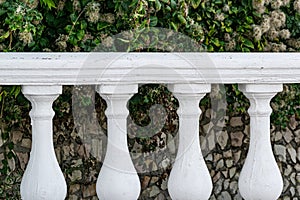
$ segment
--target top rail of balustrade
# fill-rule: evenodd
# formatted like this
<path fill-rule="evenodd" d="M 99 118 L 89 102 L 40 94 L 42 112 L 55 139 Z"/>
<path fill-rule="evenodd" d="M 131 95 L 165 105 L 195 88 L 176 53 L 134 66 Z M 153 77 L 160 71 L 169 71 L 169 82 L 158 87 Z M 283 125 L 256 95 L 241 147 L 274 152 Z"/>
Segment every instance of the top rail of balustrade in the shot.
<path fill-rule="evenodd" d="M 0 85 L 71 85 L 125 83 L 201 83 L 300 83 L 300 53 L 143 53 L 98 53 L 0 53 Z"/>

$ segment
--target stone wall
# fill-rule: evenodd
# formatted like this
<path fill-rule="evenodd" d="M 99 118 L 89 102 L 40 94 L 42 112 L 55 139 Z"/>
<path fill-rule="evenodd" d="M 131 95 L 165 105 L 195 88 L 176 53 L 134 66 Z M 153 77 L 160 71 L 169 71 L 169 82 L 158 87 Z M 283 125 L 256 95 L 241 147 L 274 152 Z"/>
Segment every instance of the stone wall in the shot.
<path fill-rule="evenodd" d="M 95 189 L 96 180 L 101 167 L 101 162 L 104 158 L 106 145 L 106 119 L 104 113 L 106 106 L 104 101 L 96 94 L 95 103 L 84 105 L 75 99 L 72 105 L 70 98 L 67 102 L 60 97 L 54 104 L 59 108 L 54 119 L 54 137 L 55 151 L 68 185 L 68 195 L 66 199 L 97 199 Z M 238 180 L 249 146 L 249 116 L 245 114 L 241 116 L 220 116 L 212 109 L 204 109 L 200 121 L 200 136 L 202 150 L 214 184 L 213 192 L 210 199 L 229 200 L 237 200 L 242 199 L 238 191 Z M 159 200 L 170 199 L 167 189 L 167 180 L 176 155 L 178 140 L 177 132 L 178 128 L 178 118 L 176 114 L 177 105 L 170 105 L 167 110 L 168 116 L 163 127 L 160 131 L 148 138 L 144 136 L 139 128 L 132 120 L 128 120 L 128 143 L 134 165 L 139 173 L 142 189 L 139 199 L 152 199 Z M 271 139 L 276 159 L 284 179 L 284 189 L 280 199 L 287 200 L 295 200 L 300 198 L 300 124 L 295 118 L 291 118 L 287 129 L 283 131 L 276 130 L 272 125 L 271 132 Z M 0 177 L 4 184 L 2 189 L 12 193 L 7 199 L 21 199 L 18 195 L 20 181 L 28 160 L 31 146 L 30 123 L 27 116 L 24 120 L 24 128 L 16 128 L 11 131 L 8 140 L 0 140 L 0 161 L 7 159 L 12 172 L 6 177 Z M 73 91 L 71 87 L 64 87 L 64 97 L 69 97 L 79 91 L 84 91 L 86 96 L 95 97 L 93 90 L 80 87 Z M 13 151 L 16 155 L 8 159 L 5 153 L 6 149 L 2 148 L 3 143 L 14 142 Z M 153 123 L 149 130 L 155 130 L 158 123 Z M 81 109 L 81 112 L 73 113 L 77 109 Z M 141 118 L 148 117 L 141 114 Z M 0 170 L 4 164 L 0 163 Z M 4 124 L 0 124 L 4 130 Z M 28 116 L 28 112 L 23 115 Z"/>

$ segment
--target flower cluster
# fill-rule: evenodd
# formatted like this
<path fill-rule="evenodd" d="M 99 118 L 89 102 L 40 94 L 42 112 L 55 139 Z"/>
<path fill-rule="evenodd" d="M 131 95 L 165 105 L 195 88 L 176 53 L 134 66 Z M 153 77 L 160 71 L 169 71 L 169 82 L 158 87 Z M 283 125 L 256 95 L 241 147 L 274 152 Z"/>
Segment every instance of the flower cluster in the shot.
<path fill-rule="evenodd" d="M 98 21 L 100 17 L 100 4 L 95 2 L 92 2 L 88 3 L 86 7 L 86 11 L 85 15 L 86 15 L 88 21 L 92 23 L 94 23 L 98 22 Z"/>
<path fill-rule="evenodd" d="M 264 0 L 253 0 L 253 5 L 256 10 L 262 14 L 261 23 L 253 26 L 253 37 L 256 41 L 260 41 L 263 35 L 268 39 L 269 43 L 267 43 L 264 49 L 266 51 L 276 51 L 274 52 L 283 51 L 287 50 L 286 44 L 278 41 L 287 40 L 292 36 L 289 30 L 285 28 L 286 24 L 286 14 L 280 10 L 281 7 L 286 6 L 290 4 L 290 0 L 268 0 L 270 1 Z M 263 14 L 268 5 L 273 10 L 266 14 Z M 300 8 L 300 0 L 295 0 L 294 5 L 295 5 L 297 1 L 299 2 L 299 10 Z"/>
<path fill-rule="evenodd" d="M 295 0 L 293 4 L 294 10 L 300 13 L 300 0 Z"/>
<path fill-rule="evenodd" d="M 110 24 L 113 24 L 115 22 L 115 18 L 114 14 L 110 13 L 104 13 L 106 14 L 101 14 L 99 18 L 100 21 L 106 22 Z"/>
<path fill-rule="evenodd" d="M 27 45 L 29 44 L 33 41 L 33 37 L 31 32 L 26 30 L 24 31 L 19 33 L 19 40 L 23 42 L 25 44 L 23 45 Z"/>
<path fill-rule="evenodd" d="M 69 38 L 67 35 L 60 34 L 58 38 L 56 39 L 55 43 L 60 51 L 66 51 L 67 47 L 67 42 Z"/>
<path fill-rule="evenodd" d="M 38 6 L 39 2 L 39 0 L 22 0 L 29 8 L 34 9 Z"/>

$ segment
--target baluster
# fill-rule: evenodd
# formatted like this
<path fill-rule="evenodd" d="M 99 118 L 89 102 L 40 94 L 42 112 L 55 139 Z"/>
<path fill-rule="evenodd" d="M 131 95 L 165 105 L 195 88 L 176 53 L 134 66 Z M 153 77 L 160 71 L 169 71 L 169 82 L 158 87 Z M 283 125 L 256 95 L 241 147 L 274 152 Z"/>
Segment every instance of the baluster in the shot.
<path fill-rule="evenodd" d="M 281 193 L 283 188 L 283 181 L 278 167 L 275 160 L 272 150 L 270 138 L 270 115 L 272 111 L 270 105 L 270 101 L 278 92 L 282 91 L 282 84 L 267 85 L 247 84 L 239 85 L 240 89 L 250 101 L 250 107 L 248 111 L 250 118 L 250 145 L 246 160 L 241 172 L 239 180 L 239 189 L 242 196 L 247 200 L 277 200 Z"/>
<path fill-rule="evenodd" d="M 53 139 L 52 120 L 55 113 L 52 109 L 52 104 L 62 91 L 62 86 L 23 86 L 22 91 L 26 98 L 29 99 L 32 105 L 32 109 L 30 113 L 32 129 L 32 147 L 29 162 L 23 176 L 21 184 L 21 196 L 23 200 L 39 200 L 43 199 L 48 200 L 61 200 L 65 198 L 67 191 L 66 183 L 56 158 L 53 143 Z"/>
<path fill-rule="evenodd" d="M 175 200 L 205 200 L 209 198 L 212 190 L 212 183 L 210 175 L 201 152 L 199 140 L 199 119 L 201 112 L 199 108 L 199 103 L 206 93 L 210 92 L 211 88 L 210 84 L 174 84 L 169 87 L 170 90 L 179 101 L 179 108 L 177 112 L 179 116 L 179 145 L 177 155 L 168 182 L 168 190 L 172 199 Z"/>
<path fill-rule="evenodd" d="M 96 184 L 96 189 L 99 199 L 104 200 L 133 200 L 138 198 L 141 189 L 139 178 L 132 162 L 127 145 L 127 117 L 129 113 L 126 106 L 128 101 L 132 95 L 138 91 L 138 84 L 132 85 L 102 85 L 97 88 L 98 93 L 107 101 L 107 109 L 105 113 L 107 117 L 107 132 L 108 138 L 106 155 Z"/>

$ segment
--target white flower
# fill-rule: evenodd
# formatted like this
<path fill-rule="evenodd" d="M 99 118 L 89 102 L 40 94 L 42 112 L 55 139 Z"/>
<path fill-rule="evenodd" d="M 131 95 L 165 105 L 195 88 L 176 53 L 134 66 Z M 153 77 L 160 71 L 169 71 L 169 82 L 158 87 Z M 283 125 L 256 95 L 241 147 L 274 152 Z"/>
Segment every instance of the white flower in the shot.
<path fill-rule="evenodd" d="M 33 41 L 33 37 L 31 32 L 25 31 L 24 32 L 20 32 L 19 35 L 19 39 L 26 45 L 32 42 Z"/>
<path fill-rule="evenodd" d="M 280 31 L 279 34 L 282 39 L 289 39 L 291 34 L 290 35 L 290 31 L 288 29 L 284 29 Z"/>
<path fill-rule="evenodd" d="M 300 0 L 295 0 L 293 6 L 294 6 L 294 10 L 300 13 Z"/>
<path fill-rule="evenodd" d="M 255 39 L 256 40 L 260 40 L 262 35 L 262 30 L 260 26 L 254 26 L 253 29 L 253 36 Z"/>

